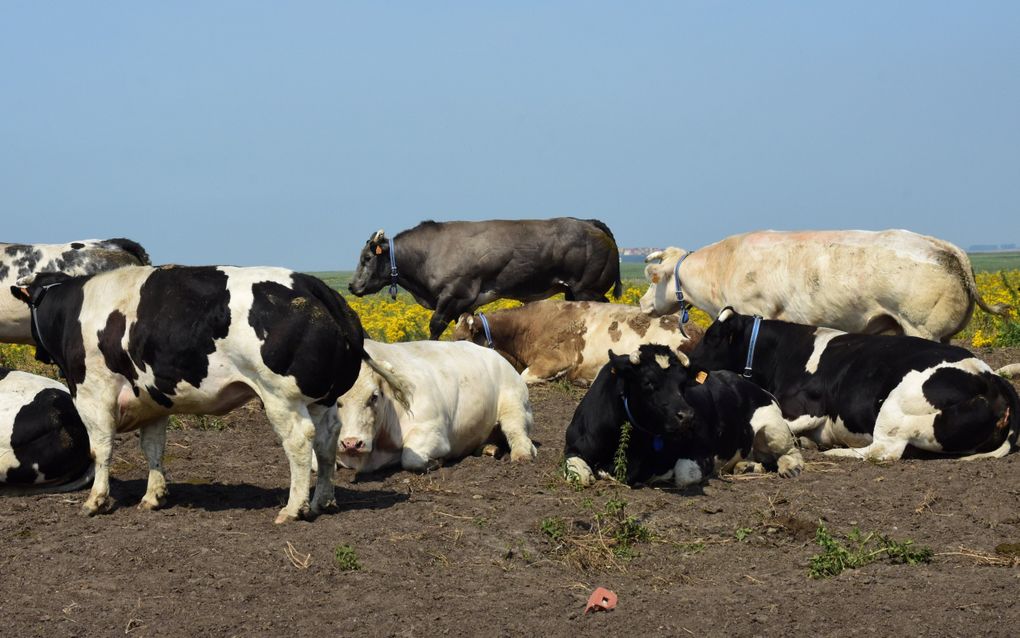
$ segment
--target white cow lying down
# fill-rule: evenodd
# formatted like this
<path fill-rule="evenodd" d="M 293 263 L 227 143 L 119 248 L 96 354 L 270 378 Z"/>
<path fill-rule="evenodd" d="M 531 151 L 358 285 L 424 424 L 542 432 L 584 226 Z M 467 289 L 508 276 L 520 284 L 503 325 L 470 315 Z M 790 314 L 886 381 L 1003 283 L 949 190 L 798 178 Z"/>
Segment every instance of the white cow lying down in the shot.
<path fill-rule="evenodd" d="M 506 437 L 513 461 L 532 460 L 537 452 L 529 437 L 532 415 L 527 386 L 512 366 L 496 352 L 469 342 L 445 342 L 429 341 L 389 344 L 366 340 L 365 349 L 377 364 L 387 369 L 409 398 L 409 410 L 391 398 L 392 389 L 382 377 L 367 366 L 363 366 L 356 384 L 338 400 L 341 427 L 337 462 L 359 472 L 368 472 L 400 462 L 404 469 L 422 471 L 438 467 L 443 460 L 470 454 L 483 445 L 498 425 Z"/>

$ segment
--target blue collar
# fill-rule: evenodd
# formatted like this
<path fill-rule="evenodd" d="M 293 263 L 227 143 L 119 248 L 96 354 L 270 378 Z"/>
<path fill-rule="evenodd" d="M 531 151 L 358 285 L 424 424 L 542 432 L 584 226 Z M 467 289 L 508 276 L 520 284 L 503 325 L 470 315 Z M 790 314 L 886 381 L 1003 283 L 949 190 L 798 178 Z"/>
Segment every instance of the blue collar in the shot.
<path fill-rule="evenodd" d="M 494 344 L 491 333 L 489 323 L 483 312 L 476 313 L 482 324 L 485 335 L 488 348 L 494 349 Z"/>
<path fill-rule="evenodd" d="M 695 251 L 691 251 L 684 254 L 676 263 L 673 270 L 677 301 L 679 302 L 681 315 L 680 322 L 681 331 L 686 337 L 686 334 L 683 330 L 683 324 L 687 323 L 689 319 L 689 312 L 690 304 L 686 303 L 682 289 L 679 274 L 679 268 L 682 262 Z"/>
<path fill-rule="evenodd" d="M 390 267 L 391 283 L 389 289 L 389 293 L 392 299 L 396 299 L 398 289 L 397 282 L 398 275 L 395 254 L 395 239 L 391 238 L 389 241 L 389 253 Z"/>
<path fill-rule="evenodd" d="M 745 367 L 742 375 L 746 378 L 750 378 L 752 375 L 752 367 L 755 349 L 761 323 L 763 318 L 759 315 L 754 315 L 754 322 L 750 339 Z"/>
<path fill-rule="evenodd" d="M 632 426 L 637 429 L 653 435 L 653 449 L 655 452 L 659 452 L 663 449 L 664 445 L 663 439 L 660 435 L 652 433 L 640 426 L 634 418 L 629 406 L 629 402 L 627 396 L 621 393 L 624 407 L 628 420 Z"/>

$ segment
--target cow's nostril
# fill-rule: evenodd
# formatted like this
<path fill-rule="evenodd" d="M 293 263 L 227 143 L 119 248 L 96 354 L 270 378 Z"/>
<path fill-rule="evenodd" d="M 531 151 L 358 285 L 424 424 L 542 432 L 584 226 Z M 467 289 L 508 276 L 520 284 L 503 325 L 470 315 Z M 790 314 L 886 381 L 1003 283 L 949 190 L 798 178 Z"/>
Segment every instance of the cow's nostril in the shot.
<path fill-rule="evenodd" d="M 342 439 L 340 443 L 344 450 L 352 451 L 356 451 L 364 448 L 365 444 L 363 440 L 353 437 Z"/>

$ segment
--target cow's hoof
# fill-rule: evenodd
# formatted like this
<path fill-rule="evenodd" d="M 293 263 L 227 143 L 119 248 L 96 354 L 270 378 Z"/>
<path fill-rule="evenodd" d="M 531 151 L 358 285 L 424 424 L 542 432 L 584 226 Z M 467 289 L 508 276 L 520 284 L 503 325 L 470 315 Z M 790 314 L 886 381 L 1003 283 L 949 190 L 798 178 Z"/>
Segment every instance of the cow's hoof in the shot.
<path fill-rule="evenodd" d="M 310 510 L 311 515 L 316 516 L 326 513 L 338 511 L 339 508 L 335 499 L 329 499 L 322 503 L 313 503 Z"/>
<path fill-rule="evenodd" d="M 138 509 L 142 510 L 151 511 L 156 510 L 164 506 L 166 502 L 166 498 L 165 495 L 157 498 L 143 498 L 138 505 Z"/>
<path fill-rule="evenodd" d="M 802 457 L 798 454 L 794 456 L 789 454 L 781 457 L 777 460 L 778 471 L 779 475 L 784 478 L 792 478 L 797 476 L 802 472 L 804 464 Z"/>
<path fill-rule="evenodd" d="M 484 456 L 497 457 L 500 455 L 500 450 L 499 446 L 490 443 L 483 446 L 480 451 L 480 455 Z"/>
<path fill-rule="evenodd" d="M 278 525 L 293 522 L 301 519 L 298 514 L 291 513 L 285 510 L 281 510 L 273 522 Z"/>
<path fill-rule="evenodd" d="M 82 512 L 89 517 L 101 514 L 109 513 L 113 508 L 114 502 L 112 498 L 108 497 L 94 500 L 90 499 L 85 502 L 82 507 Z"/>
<path fill-rule="evenodd" d="M 570 457 L 566 459 L 564 470 L 564 475 L 568 482 L 575 485 L 587 487 L 593 484 L 595 480 L 593 472 L 584 460 L 578 457 Z"/>
<path fill-rule="evenodd" d="M 521 445 L 516 449 L 511 450 L 511 462 L 529 462 L 533 460 L 537 457 L 537 450 L 533 444 L 529 444 L 525 449 L 521 449 Z"/>
<path fill-rule="evenodd" d="M 735 465 L 732 474 L 761 474 L 765 473 L 765 469 L 763 465 L 757 462 L 745 461 L 741 461 Z"/>

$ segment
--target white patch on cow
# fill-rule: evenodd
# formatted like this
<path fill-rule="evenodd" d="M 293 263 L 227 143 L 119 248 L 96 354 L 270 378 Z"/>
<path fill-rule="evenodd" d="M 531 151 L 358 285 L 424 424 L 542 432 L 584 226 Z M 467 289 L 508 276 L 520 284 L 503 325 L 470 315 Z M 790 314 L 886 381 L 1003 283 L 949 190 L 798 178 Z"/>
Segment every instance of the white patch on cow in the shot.
<path fill-rule="evenodd" d="M 581 457 L 573 456 L 566 459 L 565 466 L 565 477 L 571 484 L 575 482 L 583 486 L 589 486 L 593 484 L 595 480 L 594 474 L 589 466 Z"/>
<path fill-rule="evenodd" d="M 660 354 L 655 356 L 655 360 L 658 365 L 663 369 L 669 369 L 670 363 L 668 356 Z"/>
<path fill-rule="evenodd" d="M 683 458 L 676 461 L 674 468 L 674 481 L 677 487 L 681 488 L 700 483 L 703 478 L 701 470 L 697 463 L 692 460 Z"/>
<path fill-rule="evenodd" d="M 808 373 L 812 374 L 816 373 L 822 356 L 828 344 L 832 339 L 846 333 L 841 331 L 825 328 L 818 328 L 815 332 L 815 338 L 812 352 L 806 364 L 805 368 Z"/>

